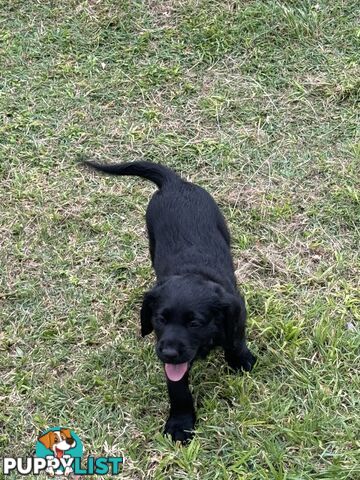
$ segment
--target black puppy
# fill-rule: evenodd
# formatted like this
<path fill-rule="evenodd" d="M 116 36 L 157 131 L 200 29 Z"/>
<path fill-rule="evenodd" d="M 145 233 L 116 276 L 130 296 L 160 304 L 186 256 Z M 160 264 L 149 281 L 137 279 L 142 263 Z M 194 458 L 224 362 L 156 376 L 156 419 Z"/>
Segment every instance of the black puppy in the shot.
<path fill-rule="evenodd" d="M 175 440 L 186 442 L 192 437 L 195 420 L 195 411 L 188 383 L 189 370 L 196 357 L 204 358 L 209 351 L 216 346 L 223 346 L 228 364 L 232 369 L 250 371 L 255 362 L 255 358 L 247 347 L 245 336 L 246 312 L 244 302 L 237 290 L 230 248 L 230 237 L 224 218 L 212 197 L 202 188 L 181 179 L 175 172 L 164 166 L 145 161 L 112 165 L 106 165 L 85 161 L 88 166 L 109 174 L 138 176 L 153 181 L 159 188 L 149 203 L 146 216 L 151 258 L 157 277 L 157 284 L 144 296 L 141 312 L 141 332 L 143 337 L 155 330 L 157 341 L 156 351 L 159 358 L 164 364 L 170 403 L 170 414 L 164 430 Z"/>

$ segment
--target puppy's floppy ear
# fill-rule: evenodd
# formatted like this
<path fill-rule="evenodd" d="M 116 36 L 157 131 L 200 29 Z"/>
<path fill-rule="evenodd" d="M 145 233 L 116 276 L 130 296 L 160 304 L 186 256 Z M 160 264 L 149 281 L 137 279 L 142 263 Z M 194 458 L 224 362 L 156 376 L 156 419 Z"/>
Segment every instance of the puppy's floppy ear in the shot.
<path fill-rule="evenodd" d="M 64 434 L 66 438 L 72 438 L 71 435 L 70 430 L 68 429 L 61 429 L 61 433 L 63 433 Z"/>
<path fill-rule="evenodd" d="M 151 320 L 156 302 L 158 298 L 158 287 L 154 287 L 151 291 L 147 292 L 144 297 L 141 309 L 140 318 L 141 316 L 141 333 L 142 337 L 143 337 L 149 334 L 153 331 L 153 326 Z"/>
<path fill-rule="evenodd" d="M 38 438 L 38 439 L 47 449 L 51 449 L 55 442 L 55 433 L 52 431 L 51 431 L 47 433 Z"/>
<path fill-rule="evenodd" d="M 221 312 L 222 319 L 226 341 L 231 343 L 242 338 L 245 332 L 246 314 L 246 310 L 244 301 L 240 295 L 229 293 L 217 284 L 215 287 L 216 298 L 215 307 L 218 312 Z"/>
<path fill-rule="evenodd" d="M 225 322 L 225 331 L 226 337 L 228 341 L 233 342 L 239 340 L 243 337 L 244 333 L 246 318 L 246 311 L 245 304 L 241 296 L 225 293 L 221 302 L 222 302 L 224 310 Z"/>

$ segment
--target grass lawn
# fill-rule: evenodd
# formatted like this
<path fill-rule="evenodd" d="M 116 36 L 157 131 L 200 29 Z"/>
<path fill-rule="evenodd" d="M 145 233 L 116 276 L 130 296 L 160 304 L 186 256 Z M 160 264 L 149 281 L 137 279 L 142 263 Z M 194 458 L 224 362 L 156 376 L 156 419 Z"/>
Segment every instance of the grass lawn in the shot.
<path fill-rule="evenodd" d="M 360 36 L 357 24 L 359 10 L 357 0 L 282 1 L 108 0 L 69 1 L 3 0 L 0 10 L 1 119 L 0 260 L 0 449 L 1 455 L 32 456 L 37 435 L 45 428 L 60 425 L 73 429 L 81 438 L 88 454 L 127 457 L 121 479 L 355 480 L 360 478 L 359 286 L 360 150 L 358 123 Z M 139 179 L 99 177 L 75 164 L 79 154 L 107 162 L 145 158 L 166 164 L 209 190 L 223 210 L 231 231 L 237 279 L 249 307 L 248 338 L 259 360 L 251 375 L 232 375 L 226 370 L 220 350 L 193 366 L 192 385 L 198 412 L 196 436 L 188 448 L 175 445 L 161 435 L 168 409 L 164 376 L 153 347 L 153 338 L 140 338 L 139 311 L 142 295 L 154 281 L 146 240 L 144 212 L 155 187 Z"/>

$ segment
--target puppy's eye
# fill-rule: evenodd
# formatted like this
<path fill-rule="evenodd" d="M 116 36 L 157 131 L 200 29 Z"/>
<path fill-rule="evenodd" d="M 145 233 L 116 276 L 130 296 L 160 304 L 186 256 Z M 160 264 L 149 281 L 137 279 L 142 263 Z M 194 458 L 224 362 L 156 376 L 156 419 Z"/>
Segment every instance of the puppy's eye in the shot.
<path fill-rule="evenodd" d="M 191 320 L 188 324 L 189 327 L 192 328 L 197 328 L 201 326 L 200 322 L 196 320 Z"/>
<path fill-rule="evenodd" d="M 199 318 L 195 316 L 196 315 L 192 312 L 188 312 L 186 315 L 186 323 L 189 328 L 196 328 L 200 326 L 201 326 L 201 322 Z"/>
<path fill-rule="evenodd" d="M 165 317 L 163 316 L 159 316 L 157 317 L 156 318 L 156 323 L 160 325 L 163 325 L 167 323 L 167 321 Z"/>
<path fill-rule="evenodd" d="M 191 328 L 198 328 L 202 326 L 202 324 L 201 319 L 197 318 L 193 315 L 188 319 L 187 325 Z"/>

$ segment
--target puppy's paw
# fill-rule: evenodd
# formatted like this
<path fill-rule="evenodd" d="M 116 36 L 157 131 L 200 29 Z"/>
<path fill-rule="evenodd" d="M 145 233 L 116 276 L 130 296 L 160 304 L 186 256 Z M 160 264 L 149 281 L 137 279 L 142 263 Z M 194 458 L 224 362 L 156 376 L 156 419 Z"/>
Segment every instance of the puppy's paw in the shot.
<path fill-rule="evenodd" d="M 225 358 L 231 368 L 236 371 L 243 371 L 250 372 L 256 362 L 256 358 L 249 349 L 247 349 L 241 353 L 233 352 L 230 353 L 228 352 L 225 353 Z"/>
<path fill-rule="evenodd" d="M 190 442 L 194 435 L 193 428 L 194 430 L 195 419 L 193 414 L 184 414 L 180 415 L 173 415 L 169 417 L 166 423 L 164 431 L 165 435 L 169 434 L 174 442 L 179 441 L 183 444 Z"/>

